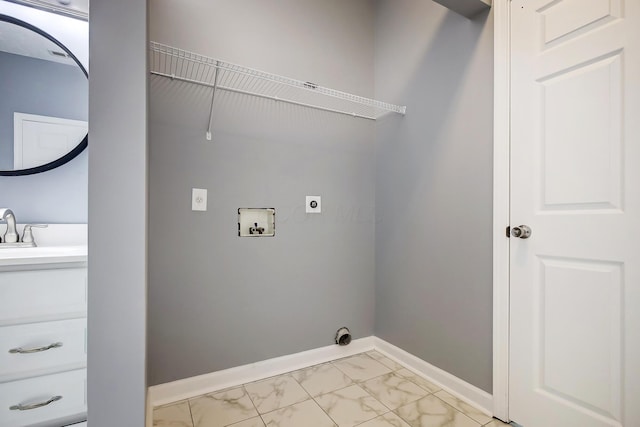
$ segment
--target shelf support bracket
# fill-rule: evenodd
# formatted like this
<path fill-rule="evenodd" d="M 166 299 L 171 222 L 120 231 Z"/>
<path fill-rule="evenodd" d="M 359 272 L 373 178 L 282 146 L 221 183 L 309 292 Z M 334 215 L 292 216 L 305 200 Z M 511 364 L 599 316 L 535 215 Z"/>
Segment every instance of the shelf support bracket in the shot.
<path fill-rule="evenodd" d="M 208 126 L 206 134 L 206 140 L 211 141 L 212 139 L 212 134 L 211 130 L 212 126 L 213 111 L 216 92 L 218 85 L 218 81 L 219 61 L 216 61 L 215 69 L 214 74 L 214 82 L 210 110 L 209 117 Z"/>

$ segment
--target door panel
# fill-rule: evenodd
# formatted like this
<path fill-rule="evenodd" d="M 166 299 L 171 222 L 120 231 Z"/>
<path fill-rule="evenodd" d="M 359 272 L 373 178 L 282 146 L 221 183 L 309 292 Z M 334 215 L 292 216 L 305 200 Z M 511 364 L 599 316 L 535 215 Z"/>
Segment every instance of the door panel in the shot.
<path fill-rule="evenodd" d="M 568 0 L 556 1 L 538 2 L 537 11 L 541 16 L 542 32 L 544 43 L 548 45 L 557 42 L 565 41 L 609 22 L 613 19 L 620 17 L 621 5 L 621 0 Z"/>
<path fill-rule="evenodd" d="M 512 81 L 511 98 L 511 226 L 526 224 L 533 230 L 530 239 L 510 238 L 510 418 L 525 427 L 640 427 L 640 250 L 640 2 L 633 0 L 515 0 L 511 2 Z"/>
<path fill-rule="evenodd" d="M 537 380 L 534 386 L 550 397 L 566 404 L 614 418 L 619 419 L 621 414 L 621 403 L 620 398 L 622 365 L 621 361 L 622 299 L 622 268 L 621 264 L 586 260 L 549 258 L 540 257 L 534 297 L 535 315 L 538 319 L 534 338 L 535 342 Z M 581 295 L 580 302 L 576 303 L 576 295 Z"/>
<path fill-rule="evenodd" d="M 543 189 L 543 209 L 569 209 L 620 208 L 621 198 L 621 70 L 621 54 L 617 52 L 611 56 L 602 58 L 538 79 L 541 103 L 541 128 L 542 170 L 539 177 L 543 182 L 539 183 Z M 566 176 L 583 177 L 578 180 L 569 180 Z M 586 93 L 590 93 L 590 97 L 582 97 Z M 576 99 L 582 99 L 577 105 Z"/>

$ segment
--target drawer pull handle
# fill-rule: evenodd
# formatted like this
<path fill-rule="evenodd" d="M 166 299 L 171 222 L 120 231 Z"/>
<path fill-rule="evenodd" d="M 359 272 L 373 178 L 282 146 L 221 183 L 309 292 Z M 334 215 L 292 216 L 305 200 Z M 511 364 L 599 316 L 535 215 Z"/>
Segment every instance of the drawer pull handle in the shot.
<path fill-rule="evenodd" d="M 14 354 L 18 353 L 21 354 L 28 354 L 41 352 L 56 348 L 59 348 L 63 346 L 63 342 L 57 342 L 51 344 L 47 346 L 36 348 L 26 349 L 20 348 L 16 348 L 9 350 L 9 353 Z"/>
<path fill-rule="evenodd" d="M 8 409 L 13 410 L 17 410 L 22 411 L 31 410 L 46 406 L 54 402 L 58 401 L 62 399 L 62 396 L 55 396 L 44 402 L 36 403 L 27 405 L 23 405 L 21 404 L 12 406 Z"/>

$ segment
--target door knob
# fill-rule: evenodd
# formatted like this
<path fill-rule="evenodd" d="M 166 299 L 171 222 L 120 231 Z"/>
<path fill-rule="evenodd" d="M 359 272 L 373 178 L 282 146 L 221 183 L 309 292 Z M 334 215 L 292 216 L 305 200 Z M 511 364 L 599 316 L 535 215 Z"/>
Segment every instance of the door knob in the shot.
<path fill-rule="evenodd" d="M 525 239 L 529 238 L 530 237 L 532 232 L 530 227 L 529 227 L 525 225 L 522 225 L 511 228 L 511 236 L 518 238 Z"/>

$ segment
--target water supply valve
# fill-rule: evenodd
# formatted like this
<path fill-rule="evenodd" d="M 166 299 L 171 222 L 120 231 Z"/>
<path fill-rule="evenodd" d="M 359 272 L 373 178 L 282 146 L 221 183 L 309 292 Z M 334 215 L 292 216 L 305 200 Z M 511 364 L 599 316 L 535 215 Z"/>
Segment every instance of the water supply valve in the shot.
<path fill-rule="evenodd" d="M 265 228 L 263 227 L 258 227 L 258 222 L 254 223 L 254 226 L 249 228 L 249 233 L 252 234 L 264 234 Z"/>

